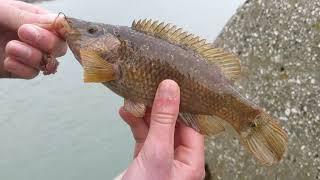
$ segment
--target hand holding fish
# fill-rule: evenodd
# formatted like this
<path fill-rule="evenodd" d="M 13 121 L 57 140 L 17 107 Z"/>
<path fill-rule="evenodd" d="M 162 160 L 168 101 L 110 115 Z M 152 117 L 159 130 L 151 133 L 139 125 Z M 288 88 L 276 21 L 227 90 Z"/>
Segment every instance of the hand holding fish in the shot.
<path fill-rule="evenodd" d="M 0 78 L 16 78 L 31 79 L 37 76 L 42 69 L 45 75 L 56 72 L 57 62 L 54 57 L 59 57 L 65 54 L 67 50 L 67 47 L 65 42 L 52 32 L 30 24 L 45 23 L 53 23 L 57 15 L 50 14 L 45 10 L 39 7 L 26 3 L 18 1 L 0 1 L 0 35 Z M 48 61 L 48 55 L 53 57 L 52 59 Z"/>
<path fill-rule="evenodd" d="M 194 130 L 179 122 L 176 122 L 179 113 L 180 91 L 178 86 L 174 81 L 166 80 L 159 85 L 153 105 L 152 110 L 148 110 L 144 118 L 138 118 L 127 112 L 122 108 L 120 111 L 120 115 L 131 128 L 134 137 L 136 141 L 134 156 L 134 160 L 127 170 L 123 177 L 125 179 L 199 179 L 203 178 L 205 174 L 204 167 L 204 139 L 202 135 Z"/>

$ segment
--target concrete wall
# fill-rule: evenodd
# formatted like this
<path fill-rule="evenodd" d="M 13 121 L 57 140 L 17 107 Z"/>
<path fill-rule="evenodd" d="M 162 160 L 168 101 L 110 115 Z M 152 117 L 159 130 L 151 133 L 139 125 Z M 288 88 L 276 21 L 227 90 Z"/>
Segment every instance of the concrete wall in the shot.
<path fill-rule="evenodd" d="M 206 141 L 206 155 L 213 179 L 320 179 L 320 70 L 320 0 L 315 0 L 247 0 L 225 27 L 219 37 L 215 42 L 216 46 L 225 48 L 240 56 L 243 69 L 242 76 L 236 85 L 240 92 L 255 103 L 265 108 L 275 116 L 280 118 L 281 122 L 289 133 L 289 150 L 282 163 L 273 167 L 260 167 L 249 154 L 240 147 L 237 135 L 230 133 L 210 139 Z"/>

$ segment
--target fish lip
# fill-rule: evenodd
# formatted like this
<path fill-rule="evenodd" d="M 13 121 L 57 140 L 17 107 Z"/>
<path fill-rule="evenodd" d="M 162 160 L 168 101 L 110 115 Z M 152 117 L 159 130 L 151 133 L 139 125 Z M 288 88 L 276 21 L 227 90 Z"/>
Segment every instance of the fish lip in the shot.
<path fill-rule="evenodd" d="M 63 23 L 63 34 L 61 34 L 66 41 L 70 49 L 75 56 L 78 62 L 82 65 L 82 62 L 80 56 L 80 50 L 82 46 L 77 42 L 79 37 L 81 34 L 74 26 L 74 24 L 73 20 L 78 20 L 73 18 L 72 18 L 65 15 L 66 14 L 60 13 L 59 12 L 59 16 L 61 14 L 65 17 L 63 17 L 63 21 L 59 21 Z"/>
<path fill-rule="evenodd" d="M 66 40 L 69 35 L 69 34 L 73 34 L 75 29 L 72 26 L 72 21 L 68 20 L 71 19 L 64 14 L 65 13 L 59 12 L 52 24 L 53 24 L 53 27 L 56 34 L 58 36 L 62 39 Z"/>
<path fill-rule="evenodd" d="M 66 21 L 70 28 L 71 27 L 72 27 L 72 23 L 71 18 L 70 18 L 67 16 L 64 17 Z M 71 29 L 72 29 L 73 28 L 71 28 Z"/>

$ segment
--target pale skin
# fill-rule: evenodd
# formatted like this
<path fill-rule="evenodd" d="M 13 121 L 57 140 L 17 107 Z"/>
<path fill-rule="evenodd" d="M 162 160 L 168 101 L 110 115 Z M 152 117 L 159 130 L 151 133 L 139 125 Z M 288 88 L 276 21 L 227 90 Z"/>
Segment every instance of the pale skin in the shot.
<path fill-rule="evenodd" d="M 18 1 L 8 0 L 0 0 L 0 73 L 0 77 L 5 78 L 13 78 L 32 79 L 38 75 L 40 71 L 40 64 L 45 54 L 49 54 L 55 57 L 63 56 L 67 50 L 66 42 L 50 31 L 40 28 L 31 24 L 44 23 L 53 23 L 57 15 L 55 14 L 51 14 L 47 11 L 37 6 L 36 6 Z"/>
<path fill-rule="evenodd" d="M 133 163 L 129 166 L 122 179 L 134 180 L 135 179 L 151 179 L 155 180 L 172 179 L 194 180 L 203 179 L 205 175 L 204 166 L 204 137 L 200 134 L 177 120 L 179 111 L 180 95 L 180 91 L 178 86 L 173 80 L 165 80 L 160 84 L 156 94 L 152 109 L 148 109 L 144 118 L 137 118 L 127 112 L 122 107 L 120 110 L 120 115 L 131 128 L 134 138 L 136 142 L 135 147 Z"/>
<path fill-rule="evenodd" d="M 204 137 L 192 129 L 177 121 L 180 99 L 180 91 L 178 86 L 174 81 L 168 80 L 164 80 L 159 86 L 154 102 L 153 107 L 148 109 L 145 118 L 137 118 L 127 112 L 122 107 L 120 110 L 120 115 L 131 128 L 136 143 L 134 151 L 134 160 L 129 166 L 124 175 L 123 179 L 169 179 L 177 179 L 196 180 L 201 179 L 205 176 L 204 165 Z M 8 0 L 0 0 L 0 78 L 10 78 L 33 79 L 39 74 L 43 57 L 48 54 L 54 57 L 59 57 L 65 55 L 67 48 L 67 44 L 54 33 L 38 27 L 32 24 L 43 24 L 53 23 L 57 15 L 51 14 L 40 7 L 18 1 Z"/>

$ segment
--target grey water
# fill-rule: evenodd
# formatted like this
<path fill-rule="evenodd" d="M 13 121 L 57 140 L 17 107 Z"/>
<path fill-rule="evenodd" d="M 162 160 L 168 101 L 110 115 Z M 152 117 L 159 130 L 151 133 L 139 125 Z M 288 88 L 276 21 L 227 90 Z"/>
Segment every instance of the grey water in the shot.
<path fill-rule="evenodd" d="M 111 179 L 127 167 L 132 159 L 132 151 L 134 143 L 129 127 L 119 118 L 118 110 L 122 103 L 122 99 L 100 84 L 83 84 L 82 79 L 82 69 L 70 52 L 59 60 L 60 64 L 57 74 L 50 76 L 40 76 L 33 80 L 7 80 L 1 79 L 0 94 L 0 180 L 16 180 L 20 179 L 35 180 L 52 179 L 66 180 Z M 103 1 L 95 0 L 57 0 L 37 4 L 54 12 L 62 12 L 69 16 L 80 18 L 86 20 L 113 24 L 130 25 L 134 19 L 145 18 L 152 18 L 174 23 L 208 40 L 213 41 L 236 10 L 244 0 L 223 1 L 219 0 L 204 0 L 200 1 L 182 0 L 173 1 L 169 0 L 155 1 L 142 0 L 130 1 L 121 0 L 113 1 L 107 0 Z"/>

